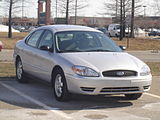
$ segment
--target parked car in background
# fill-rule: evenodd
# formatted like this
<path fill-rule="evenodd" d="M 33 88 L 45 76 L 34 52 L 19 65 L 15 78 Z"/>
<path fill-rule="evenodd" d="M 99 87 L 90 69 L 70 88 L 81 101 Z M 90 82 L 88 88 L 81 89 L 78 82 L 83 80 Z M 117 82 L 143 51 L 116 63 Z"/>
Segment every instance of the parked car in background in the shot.
<path fill-rule="evenodd" d="M 135 100 L 141 97 L 142 93 L 149 91 L 151 85 L 152 77 L 149 67 L 143 62 L 137 58 L 125 52 L 118 46 L 108 37 L 101 32 L 95 29 L 83 26 L 67 25 L 54 25 L 50 26 L 45 26 L 38 28 L 30 33 L 28 36 L 18 42 L 17 43 L 14 50 L 14 58 L 16 69 L 16 77 L 18 81 L 22 83 L 27 82 L 26 76 L 33 76 L 41 80 L 44 80 L 51 83 L 53 87 L 55 98 L 60 101 L 64 101 L 70 98 L 72 93 L 81 94 L 92 95 L 121 94 L 125 95 L 127 99 Z"/>
<path fill-rule="evenodd" d="M 110 38 L 111 37 L 119 37 L 120 35 L 120 25 L 118 24 L 110 24 L 108 28 Z"/>
<path fill-rule="evenodd" d="M 148 36 L 160 36 L 160 31 L 152 31 L 148 33 Z"/>
<path fill-rule="evenodd" d="M 120 24 L 110 24 L 108 28 L 109 36 L 112 37 L 119 37 L 120 35 Z M 130 35 L 130 29 L 126 28 L 125 31 L 125 37 L 131 36 Z"/>
<path fill-rule="evenodd" d="M 102 27 L 103 28 L 97 28 L 97 30 L 99 30 L 105 34 L 105 35 L 109 36 L 109 32 L 106 28 Z"/>

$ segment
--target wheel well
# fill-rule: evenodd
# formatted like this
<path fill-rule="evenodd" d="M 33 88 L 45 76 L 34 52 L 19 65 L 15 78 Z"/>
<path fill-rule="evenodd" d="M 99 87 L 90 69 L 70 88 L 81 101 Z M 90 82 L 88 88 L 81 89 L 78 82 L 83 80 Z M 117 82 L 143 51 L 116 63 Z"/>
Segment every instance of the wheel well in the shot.
<path fill-rule="evenodd" d="M 21 56 L 17 55 L 16 58 L 15 64 L 17 64 L 17 61 L 22 59 L 19 57 Z"/>
<path fill-rule="evenodd" d="M 61 69 L 63 72 L 63 69 L 58 65 L 56 65 L 53 69 L 52 71 L 51 82 L 53 82 L 53 76 L 54 72 L 58 69 Z"/>

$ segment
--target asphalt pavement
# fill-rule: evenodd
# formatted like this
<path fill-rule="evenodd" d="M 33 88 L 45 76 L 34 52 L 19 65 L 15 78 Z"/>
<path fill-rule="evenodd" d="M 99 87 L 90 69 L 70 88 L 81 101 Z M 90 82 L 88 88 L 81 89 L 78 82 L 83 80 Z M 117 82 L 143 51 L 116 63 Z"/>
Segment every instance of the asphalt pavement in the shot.
<path fill-rule="evenodd" d="M 47 84 L 41 83 L 30 79 L 30 82 L 27 84 L 21 84 L 17 82 L 17 81 L 13 79 L 7 80 L 0 78 L 0 92 L 1 90 L 0 99 L 0 120 L 159 120 L 160 116 L 160 85 L 160 77 L 156 75 L 153 79 L 153 85 L 150 92 L 145 94 L 139 99 L 134 101 L 132 100 L 126 100 L 123 95 L 111 96 L 92 96 L 74 95 L 71 101 L 65 102 L 60 102 L 56 101 L 53 95 L 53 90 L 51 86 Z"/>

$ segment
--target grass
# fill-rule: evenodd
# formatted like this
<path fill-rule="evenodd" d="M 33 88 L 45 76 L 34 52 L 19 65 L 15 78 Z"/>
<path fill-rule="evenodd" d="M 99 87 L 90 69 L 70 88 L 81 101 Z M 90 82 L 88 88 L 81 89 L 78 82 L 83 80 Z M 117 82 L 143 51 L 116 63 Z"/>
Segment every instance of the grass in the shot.
<path fill-rule="evenodd" d="M 142 38 L 136 38 L 134 39 L 129 39 L 129 48 L 126 49 L 129 50 L 160 50 L 160 40 L 155 40 L 147 38 L 148 39 Z M 13 38 L 7 38 L 7 33 L 1 32 L 0 33 L 0 42 L 1 40 L 4 45 L 4 49 L 13 49 L 17 41 L 22 39 L 29 33 L 13 33 Z M 113 38 L 114 41 L 119 45 L 127 46 L 127 38 L 123 38 L 125 39 L 123 41 L 119 41 L 119 39 L 117 38 Z"/>
<path fill-rule="evenodd" d="M 160 76 L 160 62 L 153 62 L 155 63 L 151 62 L 146 63 L 148 64 L 151 70 L 153 76 Z"/>
<path fill-rule="evenodd" d="M 15 75 L 15 68 L 13 63 L 4 62 L 0 62 L 0 77 L 14 77 Z"/>
<path fill-rule="evenodd" d="M 13 63 L 1 62 L 0 63 L 0 77 L 14 77 L 15 75 L 15 68 Z M 153 77 L 154 76 L 160 76 L 160 62 L 154 62 L 156 63 L 150 62 L 147 63 L 151 69 Z"/>
<path fill-rule="evenodd" d="M 129 48 L 126 49 L 129 50 L 138 50 L 136 51 L 141 50 L 160 50 L 160 40 L 155 40 L 147 38 L 134 38 L 136 39 L 129 38 Z M 119 45 L 126 46 L 127 48 L 127 38 L 123 38 L 125 39 L 121 41 L 119 39 L 115 38 L 112 39 Z"/>
<path fill-rule="evenodd" d="M 18 40 L 22 40 L 28 33 L 13 33 L 13 37 L 12 38 L 8 38 L 7 35 L 8 34 L 4 32 L 0 32 L 0 42 L 1 40 L 4 46 L 4 49 L 13 49 L 15 45 Z"/>

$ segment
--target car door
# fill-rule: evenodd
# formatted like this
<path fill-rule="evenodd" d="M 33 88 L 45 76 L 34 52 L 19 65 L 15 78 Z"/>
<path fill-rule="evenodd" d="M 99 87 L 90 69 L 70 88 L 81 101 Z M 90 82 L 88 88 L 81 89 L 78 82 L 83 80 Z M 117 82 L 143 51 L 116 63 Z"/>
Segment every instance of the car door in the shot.
<path fill-rule="evenodd" d="M 36 64 L 37 60 L 36 57 L 38 53 L 37 54 L 38 50 L 37 52 L 38 49 L 37 46 L 40 38 L 42 35 L 44 31 L 45 30 L 38 30 L 34 32 L 26 38 L 24 47 L 21 54 L 22 63 L 23 65 L 24 71 L 32 75 L 36 75 L 37 71 Z"/>
<path fill-rule="evenodd" d="M 53 35 L 51 31 L 47 30 L 46 29 L 43 35 L 40 40 L 39 44 L 38 45 L 38 53 L 35 59 L 37 62 L 35 64 L 37 70 L 35 71 L 37 71 L 36 76 L 44 80 L 49 81 L 51 80 L 51 75 L 54 64 L 53 55 L 54 57 L 53 49 L 54 51 L 53 45 L 54 47 L 53 43 L 54 45 L 53 39 Z M 42 50 L 41 47 L 46 47 L 47 45 L 50 49 L 50 51 L 46 50 Z"/>

